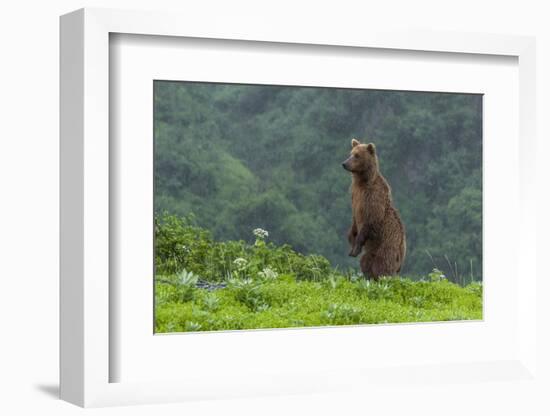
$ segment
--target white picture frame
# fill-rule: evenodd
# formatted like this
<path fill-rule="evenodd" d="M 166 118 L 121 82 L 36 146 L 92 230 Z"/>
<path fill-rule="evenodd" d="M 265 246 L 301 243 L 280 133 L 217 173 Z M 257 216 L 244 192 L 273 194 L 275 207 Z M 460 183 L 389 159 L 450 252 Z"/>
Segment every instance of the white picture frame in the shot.
<path fill-rule="evenodd" d="M 314 27 L 305 32 L 297 28 L 255 24 L 244 19 L 239 25 L 221 20 L 208 25 L 190 16 L 159 13 L 96 9 L 83 9 L 61 17 L 61 333 L 60 346 L 61 398 L 81 406 L 98 406 L 190 400 L 200 398 L 237 397 L 271 394 L 320 392 L 367 387 L 372 391 L 376 386 L 406 380 L 409 375 L 427 385 L 437 379 L 449 382 L 456 379 L 485 386 L 481 381 L 505 381 L 524 386 L 526 381 L 537 384 L 536 337 L 536 283 L 535 232 L 536 228 L 534 183 L 535 155 L 535 43 L 533 38 L 516 36 L 456 33 L 404 32 L 352 29 L 334 35 Z M 114 308 L 109 277 L 116 259 L 110 258 L 110 228 L 114 219 L 110 214 L 110 174 L 115 168 L 110 157 L 110 113 L 109 36 L 113 33 L 258 42 L 397 50 L 422 51 L 444 54 L 497 55 L 517 58 L 519 71 L 518 157 L 519 169 L 518 211 L 520 219 L 516 239 L 512 240 L 517 257 L 517 270 L 522 270 L 522 285 L 517 287 L 517 332 L 513 338 L 518 343 L 495 361 L 485 357 L 468 362 L 417 363 L 402 369 L 368 366 L 368 372 L 361 366 L 323 369 L 321 373 L 284 371 L 258 379 L 235 381 L 233 374 L 221 373 L 214 380 L 206 375 L 175 381 L 112 382 L 110 369 L 119 358 L 111 347 L 110 313 Z M 394 330 L 411 332 L 410 326 Z M 312 337 L 321 333 L 309 331 Z"/>

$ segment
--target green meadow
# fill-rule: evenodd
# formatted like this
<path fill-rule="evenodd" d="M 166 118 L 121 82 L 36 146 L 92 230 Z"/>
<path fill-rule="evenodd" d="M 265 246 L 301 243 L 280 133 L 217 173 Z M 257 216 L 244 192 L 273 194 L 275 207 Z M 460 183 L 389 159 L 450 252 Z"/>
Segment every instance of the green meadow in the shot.
<path fill-rule="evenodd" d="M 366 280 L 352 269 L 344 271 L 331 267 L 328 260 L 318 255 L 301 255 L 288 246 L 270 243 L 267 230 L 251 230 L 252 242 L 238 241 L 215 242 L 209 232 L 193 224 L 191 219 L 165 215 L 156 220 L 157 268 L 155 288 L 155 332 L 186 332 L 223 330 L 393 323 L 482 319 L 482 283 L 474 281 L 462 285 L 449 281 L 440 270 L 434 269 L 423 278 L 388 277 L 375 281 Z"/>

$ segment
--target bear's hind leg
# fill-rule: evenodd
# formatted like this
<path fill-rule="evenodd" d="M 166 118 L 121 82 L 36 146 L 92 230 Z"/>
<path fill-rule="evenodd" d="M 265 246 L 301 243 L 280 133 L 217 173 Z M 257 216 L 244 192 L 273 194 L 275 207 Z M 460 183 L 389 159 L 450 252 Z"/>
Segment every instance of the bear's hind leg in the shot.
<path fill-rule="evenodd" d="M 375 276 L 374 280 L 378 280 L 381 276 L 390 276 L 394 273 L 389 272 L 383 260 L 379 257 L 374 259 L 373 260 L 370 267 L 372 275 Z"/>
<path fill-rule="evenodd" d="M 371 256 L 367 253 L 361 257 L 360 262 L 360 267 L 363 274 L 368 280 L 375 279 L 373 280 L 378 280 L 378 277 L 374 272 L 372 268 L 373 262 L 373 256 Z"/>
<path fill-rule="evenodd" d="M 392 248 L 384 247 L 379 249 L 376 254 L 371 261 L 369 266 L 372 272 L 377 278 L 381 276 L 385 276 L 390 277 L 394 276 L 400 272 L 401 266 L 399 259 L 399 255 L 396 251 L 391 249 Z"/>

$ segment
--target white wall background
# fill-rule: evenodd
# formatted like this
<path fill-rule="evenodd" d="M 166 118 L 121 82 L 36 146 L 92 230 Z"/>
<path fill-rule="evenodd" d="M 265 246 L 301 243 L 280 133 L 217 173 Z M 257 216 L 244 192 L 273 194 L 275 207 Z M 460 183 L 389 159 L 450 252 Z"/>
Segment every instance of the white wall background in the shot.
<path fill-rule="evenodd" d="M 0 215 L 0 331 L 0 414 L 11 415 L 40 413 L 65 415 L 81 413 L 81 409 L 57 400 L 58 378 L 58 63 L 58 16 L 81 7 L 107 7 L 139 9 L 174 10 L 200 15 L 221 14 L 230 19 L 236 14 L 267 17 L 282 24 L 301 24 L 305 31 L 311 22 L 325 22 L 328 32 L 348 25 L 363 26 L 387 22 L 391 25 L 449 30 L 536 35 L 538 39 L 538 59 L 539 205 L 539 248 L 542 255 L 549 246 L 542 234 L 550 232 L 549 221 L 541 215 L 550 211 L 548 192 L 548 164 L 550 129 L 550 12 L 546 11 L 547 2 L 530 0 L 464 0 L 451 2 L 442 0 L 314 1 L 242 1 L 96 0 L 80 1 L 58 0 L 12 0 L 3 2 L 0 11 L 0 183 L 1 194 Z M 438 388 L 424 392 L 412 392 L 406 397 L 393 397 L 390 389 L 386 397 L 373 399 L 339 393 L 317 396 L 268 398 L 92 410 L 100 415 L 150 414 L 265 414 L 402 414 L 402 408 L 422 410 L 424 414 L 469 415 L 485 414 L 550 414 L 548 402 L 543 406 L 536 403 L 533 396 L 541 392 L 515 394 L 505 385 L 495 387 L 497 400 L 485 398 L 466 384 L 456 384 L 456 397 L 451 401 L 438 396 Z M 538 288 L 539 293 L 550 293 L 550 285 L 543 281 Z M 550 351 L 549 335 L 541 331 L 546 351 Z M 543 303 L 540 307 L 547 321 L 549 308 Z M 541 354 L 542 363 L 548 366 L 548 358 Z"/>

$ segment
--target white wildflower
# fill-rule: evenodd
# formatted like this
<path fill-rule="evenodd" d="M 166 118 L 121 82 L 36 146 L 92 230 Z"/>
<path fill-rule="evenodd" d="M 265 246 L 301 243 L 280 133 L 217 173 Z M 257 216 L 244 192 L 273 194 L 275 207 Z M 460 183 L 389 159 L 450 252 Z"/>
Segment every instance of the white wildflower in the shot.
<path fill-rule="evenodd" d="M 263 239 L 267 238 L 269 234 L 268 231 L 261 228 L 257 228 L 253 230 L 253 234 L 258 238 L 263 240 Z"/>
<path fill-rule="evenodd" d="M 246 259 L 242 258 L 236 258 L 233 262 L 239 270 L 241 270 L 245 268 L 247 266 L 248 262 Z"/>

